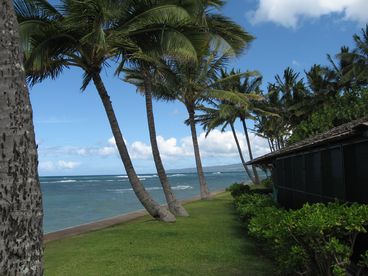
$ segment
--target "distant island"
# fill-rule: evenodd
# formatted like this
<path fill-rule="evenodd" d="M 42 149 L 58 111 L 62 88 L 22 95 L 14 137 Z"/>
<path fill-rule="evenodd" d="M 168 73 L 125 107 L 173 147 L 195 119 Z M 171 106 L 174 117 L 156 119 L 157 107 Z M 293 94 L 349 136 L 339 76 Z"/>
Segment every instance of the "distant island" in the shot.
<path fill-rule="evenodd" d="M 204 172 L 208 173 L 219 172 L 236 172 L 244 170 L 244 169 L 243 165 L 239 163 L 239 164 L 224 165 L 218 166 L 213 166 L 203 167 Z M 196 173 L 196 168 L 184 168 L 180 169 L 177 169 L 167 170 L 167 173 Z"/>

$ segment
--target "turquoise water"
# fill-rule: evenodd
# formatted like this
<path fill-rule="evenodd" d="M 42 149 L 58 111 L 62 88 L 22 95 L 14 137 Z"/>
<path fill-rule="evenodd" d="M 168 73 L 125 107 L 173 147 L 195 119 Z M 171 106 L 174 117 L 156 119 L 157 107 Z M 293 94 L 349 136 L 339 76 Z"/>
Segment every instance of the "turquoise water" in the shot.
<path fill-rule="evenodd" d="M 76 176 L 54 177 L 40 177 L 43 196 L 44 212 L 44 232 L 47 233 L 82 224 L 115 216 L 138 210 L 143 208 L 137 199 L 126 176 L 120 175 L 113 175 L 109 176 Z M 186 173 L 184 174 L 169 174 L 169 179 L 172 187 L 178 199 L 185 199 L 190 198 L 199 194 L 198 178 L 196 174 L 192 173 Z M 205 174 L 210 190 L 213 191 L 224 189 L 234 182 L 249 181 L 244 172 L 216 172 Z M 156 174 L 145 174 L 139 176 L 142 182 L 153 197 L 160 203 L 165 203 L 163 192 L 158 178 Z"/>

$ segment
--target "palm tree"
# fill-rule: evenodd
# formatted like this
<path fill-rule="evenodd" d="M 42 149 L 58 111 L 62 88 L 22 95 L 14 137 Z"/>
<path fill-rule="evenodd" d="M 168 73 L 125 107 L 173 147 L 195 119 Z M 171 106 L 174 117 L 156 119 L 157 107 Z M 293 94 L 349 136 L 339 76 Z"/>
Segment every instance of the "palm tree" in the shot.
<path fill-rule="evenodd" d="M 18 26 L 12 2 L 7 0 L 1 0 L 0 31 L 1 35 L 0 40 L 0 113 L 0 131 L 1 135 L 0 142 L 0 186 L 0 208 L 1 212 L 0 221 L 1 228 L 0 241 L 0 270 L 2 275 L 43 275 L 43 237 L 42 224 L 43 216 L 42 199 L 37 168 L 38 160 L 32 116 L 32 110 L 29 95 L 25 83 L 25 77 L 22 65 L 22 57 L 19 39 Z"/>
<path fill-rule="evenodd" d="M 20 0 L 16 5 L 18 17 L 21 28 L 26 60 L 26 67 L 30 83 L 33 84 L 48 77 L 55 78 L 61 73 L 63 69 L 72 66 L 81 68 L 84 72 L 84 77 L 82 87 L 83 91 L 92 80 L 102 101 L 117 147 L 132 187 L 136 195 L 149 214 L 164 221 L 175 221 L 175 217 L 165 208 L 159 205 L 149 194 L 140 181 L 133 166 L 117 120 L 114 111 L 109 95 L 101 78 L 100 73 L 104 66 L 107 66 L 112 58 L 139 50 L 139 46 L 134 43 L 134 37 L 143 32 L 162 33 L 164 26 L 185 24 L 190 16 L 185 9 L 175 5 L 162 5 L 145 1 L 86 0 L 78 1 L 65 1 L 57 8 L 42 0 L 24 2 Z"/>
<path fill-rule="evenodd" d="M 221 98 L 221 91 L 211 89 L 211 81 L 221 67 L 228 58 L 230 52 L 234 55 L 240 55 L 253 39 L 251 35 L 243 30 L 241 27 L 230 19 L 215 12 L 213 8 L 221 9 L 226 2 L 219 0 L 213 1 L 204 1 L 205 5 L 203 10 L 196 15 L 198 21 L 207 23 L 206 32 L 209 38 L 208 48 L 198 53 L 198 62 L 181 62 L 177 60 L 170 63 L 169 66 L 173 72 L 173 89 L 176 93 L 176 99 L 182 102 L 185 106 L 189 115 L 188 122 L 190 127 L 196 164 L 197 171 L 199 179 L 201 199 L 208 199 L 210 195 L 203 171 L 195 123 L 195 111 L 199 104 L 206 98 L 208 98 L 208 92 L 212 93 L 212 96 Z M 218 54 L 218 49 L 222 49 L 223 54 Z M 210 46 L 216 45 L 214 48 Z"/>
<path fill-rule="evenodd" d="M 146 62 L 137 62 L 129 69 L 122 69 L 125 74 L 124 80 L 137 86 L 137 90 L 142 93 L 145 97 L 146 109 L 150 140 L 152 153 L 158 176 L 160 180 L 169 209 L 174 215 L 181 216 L 188 216 L 187 212 L 177 199 L 173 192 L 168 178 L 161 158 L 157 142 L 152 100 L 154 92 L 152 86 L 153 79 L 159 77 L 160 74 L 158 66 L 151 66 L 154 62 L 151 55 L 151 65 Z"/>
<path fill-rule="evenodd" d="M 211 99 L 215 99 L 224 100 L 225 98 L 237 102 L 243 103 L 247 100 L 234 93 L 229 93 L 215 88 L 216 82 L 215 80 L 218 73 L 231 56 L 231 50 L 220 53 L 214 49 L 207 55 L 203 55 L 197 63 L 184 63 L 174 60 L 168 65 L 171 69 L 171 74 L 165 74 L 166 81 L 161 81 L 161 84 L 156 85 L 156 90 L 163 95 L 171 95 L 184 104 L 188 112 L 189 117 L 186 122 L 190 126 L 197 170 L 200 186 L 201 198 L 205 199 L 209 198 L 209 193 L 206 181 L 204 175 L 201 161 L 196 129 L 195 125 L 196 121 L 195 111 L 202 106 L 201 102 Z"/>
<path fill-rule="evenodd" d="M 311 105 L 315 107 L 320 105 L 322 103 L 328 101 L 328 99 L 334 97 L 338 93 L 338 89 L 334 77 L 334 73 L 326 67 L 320 65 L 314 64 L 309 71 L 305 71 L 306 81 L 309 89 L 313 96 L 313 102 Z"/>
<path fill-rule="evenodd" d="M 139 46 L 141 51 L 128 54 L 128 60 L 123 60 L 116 73 L 122 71 L 126 73 L 125 80 L 132 83 L 137 86 L 138 90 L 144 94 L 146 103 L 146 108 L 148 125 L 152 152 L 156 168 L 168 205 L 170 211 L 175 215 L 184 216 L 188 216 L 187 212 L 174 195 L 162 162 L 156 138 L 156 133 L 152 103 L 153 95 L 159 98 L 163 95 L 156 95 L 153 89 L 153 79 L 168 70 L 160 58 L 169 59 L 174 57 L 180 60 L 191 60 L 195 62 L 197 59 L 197 52 L 207 45 L 207 37 L 203 32 L 203 28 L 208 26 L 203 22 L 196 22 L 192 19 L 184 24 L 180 24 L 174 28 L 174 26 L 165 25 L 165 32 L 159 34 L 161 39 L 151 33 L 141 33 L 133 37 L 135 44 Z M 183 6 L 189 14 L 197 14 L 202 8 L 202 6 L 198 6 L 196 1 L 188 0 Z M 163 49 L 162 44 L 169 45 Z M 159 45 L 156 41 L 160 41 Z"/>
<path fill-rule="evenodd" d="M 353 91 L 359 84 L 359 80 L 357 78 L 358 73 L 356 69 L 358 68 L 359 61 L 359 57 L 355 51 L 351 51 L 349 47 L 344 46 L 340 48 L 340 52 L 335 55 L 336 59 L 335 62 L 331 55 L 327 54 L 328 61 L 330 62 L 331 68 L 329 68 L 336 84 L 336 89 L 337 93 L 349 93 Z"/>
<path fill-rule="evenodd" d="M 368 24 L 360 31 L 362 32 L 361 36 L 355 34 L 353 37 L 355 44 L 356 47 L 354 51 L 356 58 L 355 57 L 356 62 L 353 68 L 354 72 L 355 77 L 356 76 L 358 84 L 363 86 L 367 86 L 368 84 Z"/>
<path fill-rule="evenodd" d="M 224 132 L 227 126 L 230 125 L 234 140 L 236 144 L 239 156 L 246 173 L 251 181 L 252 181 L 254 184 L 255 180 L 247 165 L 246 164 L 236 131 L 234 125 L 236 118 L 233 112 L 227 112 L 224 110 L 228 110 L 232 111 L 233 106 L 230 104 L 228 104 L 224 101 L 219 102 L 215 100 L 211 100 L 210 103 L 212 107 L 199 107 L 198 109 L 204 113 L 197 115 L 196 116 L 195 122 L 201 124 L 206 132 L 206 138 L 213 129 L 221 126 L 221 132 Z"/>
<path fill-rule="evenodd" d="M 222 130 L 224 130 L 228 124 L 231 127 L 234 139 L 236 143 L 240 158 L 247 173 L 250 179 L 256 184 L 260 182 L 257 170 L 253 165 L 252 168 L 254 177 L 252 176 L 244 159 L 234 127 L 234 123 L 236 119 L 240 119 L 242 123 L 247 144 L 250 160 L 253 160 L 253 157 L 251 145 L 246 124 L 246 119 L 252 119 L 255 117 L 251 114 L 257 111 L 258 113 L 263 111 L 255 106 L 261 100 L 261 96 L 259 96 L 260 86 L 262 79 L 256 72 L 251 72 L 243 73 L 237 72 L 233 69 L 228 74 L 225 70 L 221 70 L 221 76 L 216 81 L 216 88 L 226 92 L 225 96 L 230 92 L 234 92 L 244 96 L 248 101 L 247 105 L 241 105 L 228 100 L 220 101 L 211 101 L 210 104 L 214 107 L 202 109 L 205 113 L 197 116 L 197 121 L 201 122 L 202 126 L 207 130 L 207 134 L 213 129 L 223 124 Z"/>

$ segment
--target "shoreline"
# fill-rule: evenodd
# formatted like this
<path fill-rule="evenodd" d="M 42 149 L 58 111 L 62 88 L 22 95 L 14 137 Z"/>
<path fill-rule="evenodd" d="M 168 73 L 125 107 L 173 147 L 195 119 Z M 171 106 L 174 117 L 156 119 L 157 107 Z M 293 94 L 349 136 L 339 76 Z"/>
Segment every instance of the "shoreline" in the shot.
<path fill-rule="evenodd" d="M 143 209 L 139 209 L 139 210 L 100 220 L 95 221 L 66 228 L 56 231 L 48 233 L 43 235 L 43 242 L 47 243 L 51 241 L 54 241 L 69 237 L 75 236 L 97 230 L 99 230 L 119 224 L 131 221 L 137 218 L 144 217 L 142 216 L 148 215 L 147 211 Z M 180 203 L 185 204 L 201 200 L 199 195 L 188 199 L 180 200 Z M 223 189 L 211 192 L 211 197 L 215 196 L 226 191 Z"/>

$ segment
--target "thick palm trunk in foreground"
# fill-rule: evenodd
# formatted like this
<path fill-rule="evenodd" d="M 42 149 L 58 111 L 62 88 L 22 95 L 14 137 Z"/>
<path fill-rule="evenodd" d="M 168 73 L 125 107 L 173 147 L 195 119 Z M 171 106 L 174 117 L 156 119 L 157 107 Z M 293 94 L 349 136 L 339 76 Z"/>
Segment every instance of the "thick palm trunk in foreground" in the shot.
<path fill-rule="evenodd" d="M 230 124 L 234 139 L 235 140 L 239 155 L 244 168 L 250 180 L 254 183 L 255 181 L 251 173 L 248 168 L 244 159 L 242 151 L 235 131 L 233 123 L 230 123 Z"/>
<path fill-rule="evenodd" d="M 253 156 L 251 146 L 250 141 L 246 124 L 245 119 L 241 119 L 243 126 L 246 139 L 248 148 L 249 156 L 251 161 L 253 160 Z M 254 175 L 255 184 L 260 184 L 260 181 L 258 173 L 254 165 L 252 165 L 252 168 Z"/>
<path fill-rule="evenodd" d="M 150 195 L 141 183 L 136 173 L 132 163 L 125 143 L 117 120 L 108 94 L 99 73 L 93 73 L 93 80 L 103 104 L 106 113 L 108 118 L 113 135 L 115 139 L 118 150 L 126 171 L 128 177 L 134 191 L 137 197 L 149 214 L 154 217 L 166 222 L 175 222 L 175 216 L 169 212 L 167 208 L 159 205 L 156 201 L 154 201 Z"/>
<path fill-rule="evenodd" d="M 200 189 L 200 193 L 201 199 L 207 199 L 210 197 L 210 193 L 205 179 L 202 165 L 201 160 L 199 148 L 195 123 L 195 112 L 193 107 L 187 104 L 187 108 L 189 116 L 189 122 L 191 130 L 192 139 L 193 145 L 196 164 L 197 171 L 199 179 Z"/>
<path fill-rule="evenodd" d="M 0 0 L 0 275 L 43 275 L 42 221 L 43 217 L 42 202 L 37 166 L 38 165 L 34 129 L 32 119 L 32 110 L 28 92 L 26 85 L 19 40 L 17 20 L 13 10 L 12 1 Z"/>
<path fill-rule="evenodd" d="M 181 216 L 188 216 L 187 212 L 181 204 L 177 200 L 172 190 L 167 176 L 161 159 L 156 136 L 155 124 L 154 120 L 152 104 L 152 98 L 151 89 L 147 80 L 145 83 L 145 94 L 147 117 L 151 146 L 155 165 L 165 196 L 169 209 L 174 215 Z"/>

